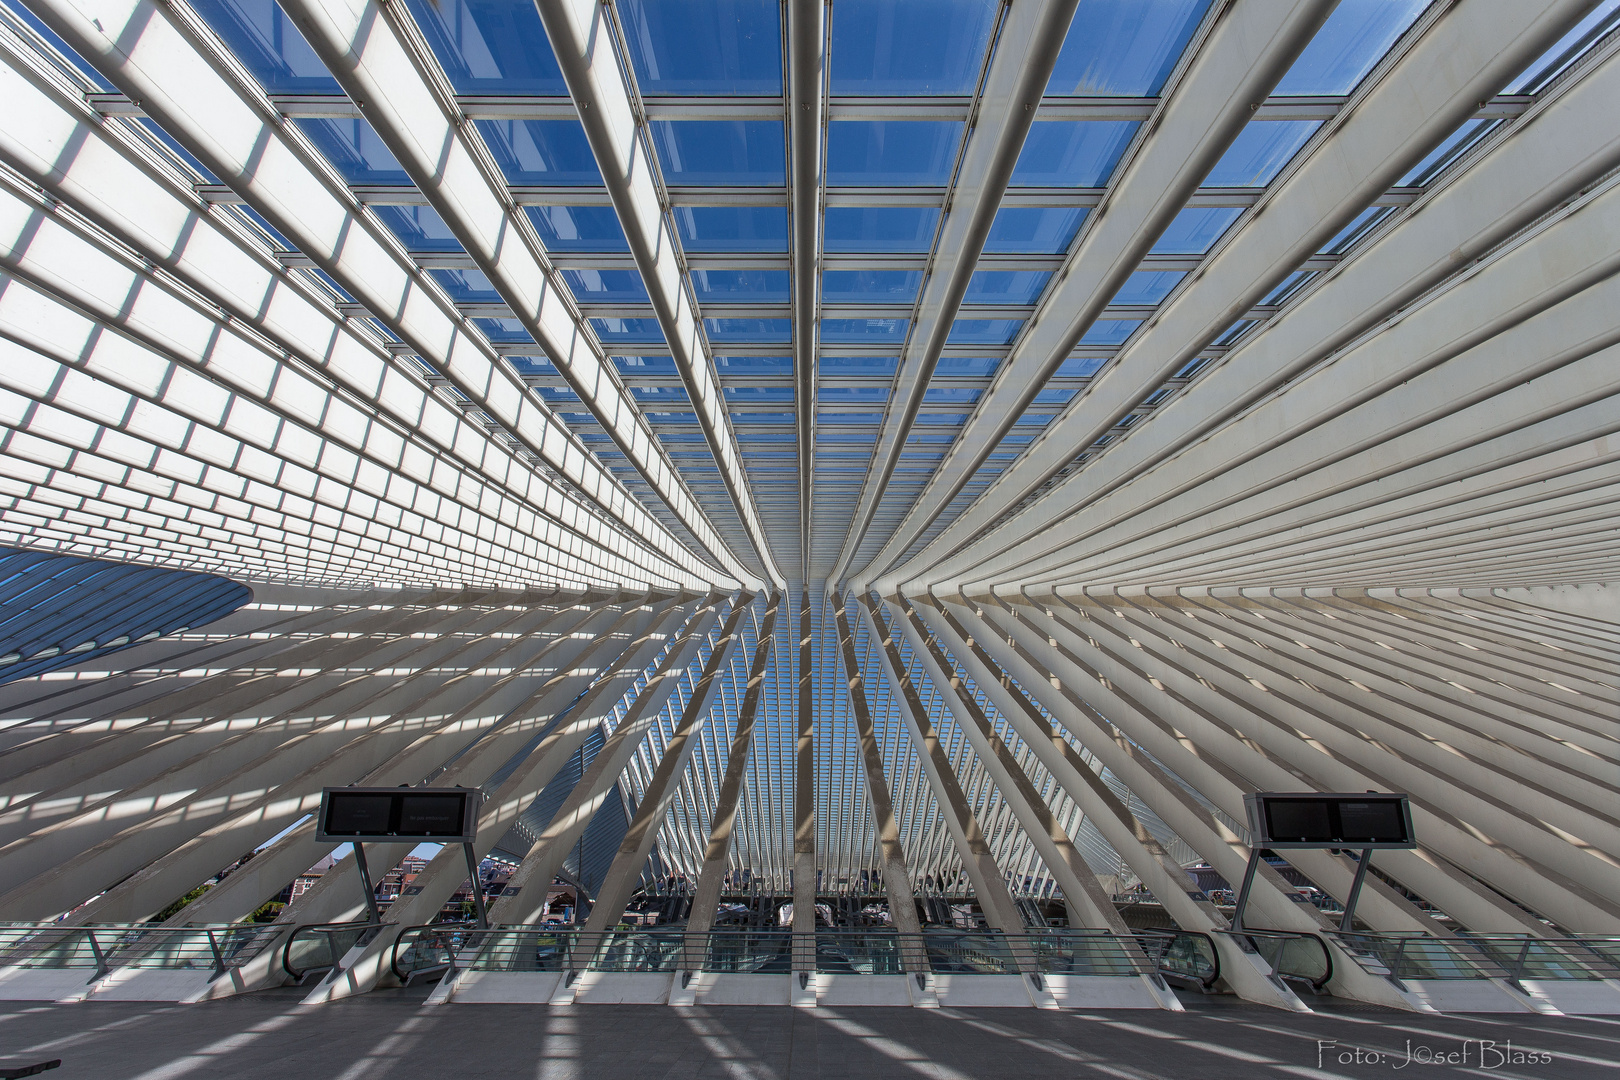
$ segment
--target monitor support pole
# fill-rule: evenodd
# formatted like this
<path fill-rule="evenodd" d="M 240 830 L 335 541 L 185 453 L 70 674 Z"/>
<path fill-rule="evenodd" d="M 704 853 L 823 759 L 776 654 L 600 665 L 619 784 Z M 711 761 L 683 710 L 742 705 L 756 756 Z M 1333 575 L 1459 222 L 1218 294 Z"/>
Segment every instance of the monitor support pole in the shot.
<path fill-rule="evenodd" d="M 365 897 L 366 905 L 372 924 L 380 924 L 382 920 L 376 898 L 373 884 L 370 877 L 362 842 L 356 841 L 352 844 L 356 861 L 356 867 L 360 875 Z"/>
<path fill-rule="evenodd" d="M 1236 900 L 1231 926 L 1232 931 L 1239 931 L 1243 929 L 1243 918 L 1245 910 L 1252 888 L 1254 878 L 1261 859 L 1261 849 L 1253 848 L 1251 853 L 1240 890 Z"/>
<path fill-rule="evenodd" d="M 1362 850 L 1350 890 L 1345 903 L 1345 909 L 1340 922 L 1340 931 L 1344 933 L 1352 932 L 1354 913 L 1370 864 L 1374 849 L 1368 848 Z"/>
<path fill-rule="evenodd" d="M 465 841 L 462 846 L 464 851 L 471 879 L 471 886 L 475 902 L 479 928 L 488 929 L 488 917 L 485 897 L 479 874 L 479 866 L 473 843 Z"/>

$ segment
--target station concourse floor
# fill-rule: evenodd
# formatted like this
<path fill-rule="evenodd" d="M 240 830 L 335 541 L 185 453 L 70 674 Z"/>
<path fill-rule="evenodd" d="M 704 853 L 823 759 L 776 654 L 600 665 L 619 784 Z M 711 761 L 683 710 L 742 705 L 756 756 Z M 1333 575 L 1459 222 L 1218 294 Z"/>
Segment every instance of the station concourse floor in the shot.
<path fill-rule="evenodd" d="M 486 1077 L 508 1080 L 710 1080 L 866 1080 L 870 1078 L 1047 1080 L 1270 1080 L 1274 1077 L 1419 1078 L 1460 1076 L 1570 1079 L 1620 1076 L 1620 1018 L 1421 1016 L 1362 1006 L 1328 1004 L 1316 1015 L 1298 1016 L 1222 998 L 1188 1000 L 1189 1012 L 854 1008 L 474 1005 L 423 1006 L 426 988 L 418 987 L 303 1008 L 299 992 L 276 991 L 199 1005 L 104 1002 L 73 1005 L 0 1002 L 0 1069 L 60 1057 L 62 1067 L 41 1075 L 47 1080 L 349 1080 Z"/>

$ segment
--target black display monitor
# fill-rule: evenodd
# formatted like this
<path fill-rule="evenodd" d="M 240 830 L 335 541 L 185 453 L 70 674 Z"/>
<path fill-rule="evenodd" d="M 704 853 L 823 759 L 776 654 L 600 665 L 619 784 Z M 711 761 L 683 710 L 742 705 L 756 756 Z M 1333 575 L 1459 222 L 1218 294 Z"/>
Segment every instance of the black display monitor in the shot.
<path fill-rule="evenodd" d="M 1399 793 L 1256 793 L 1245 796 L 1253 847 L 1259 848 L 1411 848 L 1416 846 L 1407 795 Z"/>
<path fill-rule="evenodd" d="M 407 841 L 453 843 L 474 842 L 482 793 L 472 788 L 374 788 L 346 787 L 324 789 L 317 824 L 317 840 L 325 842 L 366 842 Z"/>

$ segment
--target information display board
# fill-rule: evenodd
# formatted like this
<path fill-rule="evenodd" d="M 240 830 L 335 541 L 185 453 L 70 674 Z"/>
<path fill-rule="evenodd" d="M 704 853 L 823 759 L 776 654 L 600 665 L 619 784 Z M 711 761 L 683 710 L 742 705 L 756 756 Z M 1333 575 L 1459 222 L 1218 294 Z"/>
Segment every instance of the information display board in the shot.
<path fill-rule="evenodd" d="M 1288 849 L 1338 847 L 1364 849 L 1416 847 L 1407 795 L 1397 793 L 1255 793 L 1244 796 L 1254 848 Z"/>
<path fill-rule="evenodd" d="M 444 843 L 473 843 L 483 794 L 474 788 L 378 788 L 344 787 L 324 789 L 317 825 L 317 840 L 324 842 L 388 842 L 411 841 Z"/>

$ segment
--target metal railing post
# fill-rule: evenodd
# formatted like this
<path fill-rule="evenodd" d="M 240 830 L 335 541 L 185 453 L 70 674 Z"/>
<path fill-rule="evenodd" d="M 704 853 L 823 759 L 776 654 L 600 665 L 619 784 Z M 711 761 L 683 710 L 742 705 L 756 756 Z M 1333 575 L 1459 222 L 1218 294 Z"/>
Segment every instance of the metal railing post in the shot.
<path fill-rule="evenodd" d="M 94 930 L 86 928 L 85 933 L 86 937 L 89 942 L 96 964 L 97 973 L 95 978 L 105 978 L 111 973 L 100 945 L 96 939 Z"/>
<path fill-rule="evenodd" d="M 214 963 L 214 977 L 217 978 L 224 975 L 226 969 L 222 952 L 212 928 L 205 931 L 210 947 Z"/>

